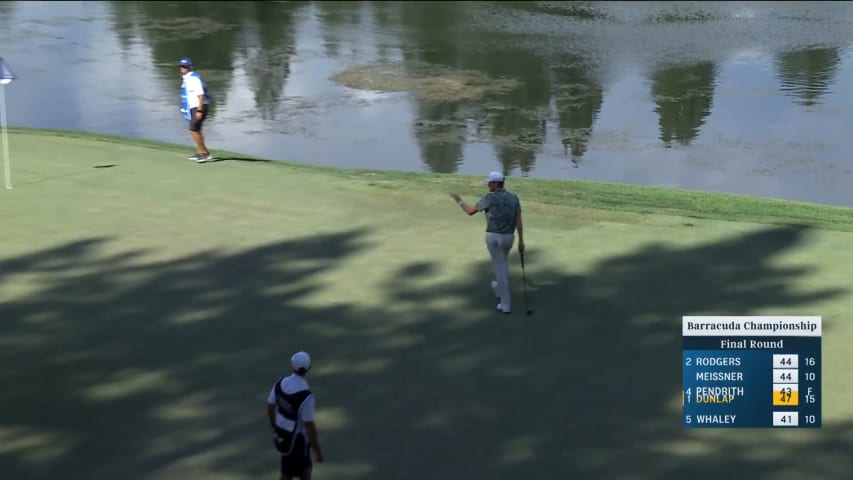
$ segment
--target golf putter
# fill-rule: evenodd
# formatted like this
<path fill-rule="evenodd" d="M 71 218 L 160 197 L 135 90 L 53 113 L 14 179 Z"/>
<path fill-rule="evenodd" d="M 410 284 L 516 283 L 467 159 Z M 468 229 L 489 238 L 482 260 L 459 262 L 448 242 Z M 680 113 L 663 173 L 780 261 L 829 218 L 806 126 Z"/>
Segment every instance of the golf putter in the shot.
<path fill-rule="evenodd" d="M 528 299 L 527 282 L 525 270 L 524 253 L 520 253 L 521 264 L 522 270 L 523 290 L 524 298 L 526 313 L 529 316 L 533 314 L 533 310 Z"/>

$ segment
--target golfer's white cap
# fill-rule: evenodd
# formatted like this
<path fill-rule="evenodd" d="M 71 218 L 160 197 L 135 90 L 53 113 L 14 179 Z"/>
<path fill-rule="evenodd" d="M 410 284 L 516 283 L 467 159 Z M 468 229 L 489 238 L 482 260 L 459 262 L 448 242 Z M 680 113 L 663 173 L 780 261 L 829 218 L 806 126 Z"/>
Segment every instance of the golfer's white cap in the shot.
<path fill-rule="evenodd" d="M 488 178 L 484 180 L 484 183 L 489 184 L 487 183 L 496 182 L 502 182 L 505 180 L 504 176 L 501 172 L 495 171 L 494 171 L 489 174 Z"/>
<path fill-rule="evenodd" d="M 304 369 L 307 370 L 311 367 L 311 359 L 308 353 L 300 351 L 292 355 L 291 360 L 291 364 L 294 370 Z"/>

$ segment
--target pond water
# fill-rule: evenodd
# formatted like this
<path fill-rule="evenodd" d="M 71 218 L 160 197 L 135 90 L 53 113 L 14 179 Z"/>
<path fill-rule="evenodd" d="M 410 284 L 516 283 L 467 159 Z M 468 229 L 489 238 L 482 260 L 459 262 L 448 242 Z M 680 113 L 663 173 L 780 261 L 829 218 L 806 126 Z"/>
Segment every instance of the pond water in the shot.
<path fill-rule="evenodd" d="M 205 129 L 209 146 L 281 160 L 361 168 L 482 174 L 495 169 L 516 176 L 597 180 L 720 191 L 853 206 L 853 168 L 846 139 L 853 121 L 853 4 L 837 2 L 111 2 L 1 2 L 0 7 L 0 52 L 20 78 L 6 89 L 10 125 L 95 131 L 184 143 L 193 149 L 178 107 L 179 73 L 175 64 L 180 57 L 191 56 L 213 92 L 215 107 Z"/>

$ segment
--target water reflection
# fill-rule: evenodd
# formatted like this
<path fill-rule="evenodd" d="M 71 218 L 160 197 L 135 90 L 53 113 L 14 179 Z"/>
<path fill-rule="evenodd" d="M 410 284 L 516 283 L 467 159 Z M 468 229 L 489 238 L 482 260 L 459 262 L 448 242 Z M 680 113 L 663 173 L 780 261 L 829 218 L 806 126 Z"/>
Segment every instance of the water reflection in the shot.
<path fill-rule="evenodd" d="M 835 48 L 809 48 L 786 52 L 779 55 L 776 62 L 782 91 L 797 99 L 797 103 L 806 106 L 810 106 L 821 103 L 821 98 L 827 94 L 837 74 L 841 61 L 839 49 Z"/>
<path fill-rule="evenodd" d="M 0 26 L 5 27 L 11 21 L 14 14 L 15 8 L 15 2 L 5 1 L 0 3 Z"/>
<path fill-rule="evenodd" d="M 177 93 L 181 75 L 175 66 L 176 59 L 191 57 L 211 90 L 214 100 L 210 116 L 211 120 L 215 119 L 219 104 L 227 103 L 227 98 L 233 77 L 234 59 L 241 32 L 240 28 L 252 8 L 252 3 L 232 2 L 146 2 L 136 2 L 142 16 L 140 29 L 150 47 L 155 69 L 166 84 L 173 84 Z"/>
<path fill-rule="evenodd" d="M 570 57 L 562 64 L 553 69 L 554 84 L 553 89 L 553 95 L 557 110 L 559 126 L 563 147 L 570 160 L 575 167 L 579 166 L 583 156 L 586 152 L 596 119 L 601 109 L 604 97 L 604 93 L 602 87 L 594 81 L 583 59 L 575 57 Z"/>
<path fill-rule="evenodd" d="M 282 4 L 270 2 L 252 2 L 250 15 L 245 20 L 245 29 L 248 39 L 242 44 L 241 51 L 248 59 L 245 69 L 250 81 L 251 88 L 254 94 L 255 107 L 264 119 L 275 120 L 286 82 L 290 74 L 290 65 L 295 46 L 293 31 L 295 27 L 294 16 L 295 10 L 302 6 L 291 2 Z"/>
<path fill-rule="evenodd" d="M 429 167 L 430 171 L 438 173 L 456 173 L 463 160 L 464 145 L 467 140 L 467 127 L 460 115 L 462 107 L 461 102 L 444 102 L 440 103 L 416 102 L 416 119 L 413 125 L 416 139 L 419 145 L 423 162 Z"/>
<path fill-rule="evenodd" d="M 659 117 L 660 139 L 668 148 L 675 142 L 685 146 L 690 144 L 698 135 L 706 117 L 710 114 L 714 95 L 716 68 L 712 62 L 701 62 L 690 65 L 684 65 L 664 68 L 652 74 L 652 94 L 657 106 L 655 110 Z"/>
<path fill-rule="evenodd" d="M 112 1 L 107 4 L 110 11 L 109 19 L 113 31 L 125 56 L 131 48 L 135 39 L 139 37 L 138 24 L 137 20 L 139 11 L 138 5 L 134 2 L 130 1 Z"/>
<path fill-rule="evenodd" d="M 516 49 L 497 52 L 490 52 L 471 57 L 466 67 L 479 69 L 496 78 L 507 76 L 513 76 L 521 81 L 522 86 L 503 95 L 498 96 L 486 105 L 485 116 L 503 173 L 510 174 L 516 167 L 524 174 L 528 174 L 534 167 L 537 155 L 545 142 L 546 130 L 545 120 L 549 112 L 551 84 L 545 64 L 535 53 L 524 50 Z"/>
<path fill-rule="evenodd" d="M 579 178 L 713 189 L 853 204 L 848 185 L 853 172 L 846 157 L 844 126 L 853 121 L 850 89 L 833 88 L 853 81 L 849 67 L 853 5 L 838 3 L 815 9 L 781 3 L 770 7 L 729 3 L 603 2 L 307 2 L 53 2 L 0 2 L 0 37 L 5 55 L 25 82 L 17 82 L 8 99 L 15 124 L 56 128 L 82 128 L 186 143 L 187 139 L 177 107 L 179 78 L 175 60 L 192 56 L 214 92 L 215 106 L 208 131 L 216 147 L 274 158 L 347 166 L 480 174 L 492 169 L 551 178 Z M 446 99 L 413 91 L 386 95 L 344 87 L 330 78 L 345 69 L 390 62 L 398 72 L 414 74 L 436 64 L 454 87 L 476 84 L 478 75 L 512 79 L 518 87 Z M 48 89 L 65 99 L 64 108 L 44 116 L 56 106 L 41 93 Z M 64 81 L 57 83 L 50 73 L 59 67 Z"/>
<path fill-rule="evenodd" d="M 359 57 L 363 52 L 364 44 L 358 40 L 364 38 L 362 33 L 370 33 L 361 29 L 369 22 L 365 16 L 374 6 L 367 2 L 337 1 L 316 1 L 311 3 L 316 9 L 317 15 L 323 26 L 322 30 L 324 54 L 331 57 L 340 57 L 346 54 Z M 349 51 L 345 53 L 342 48 Z"/>
<path fill-rule="evenodd" d="M 496 7 L 518 10 L 526 12 L 535 13 L 557 15 L 587 20 L 593 20 L 597 19 L 602 20 L 607 19 L 608 15 L 596 4 L 601 2 L 585 1 L 565 1 L 561 2 L 557 1 L 524 1 L 520 2 L 516 1 L 508 2 L 490 2 Z"/>
<path fill-rule="evenodd" d="M 175 59 L 190 56 L 210 87 L 215 99 L 211 114 L 211 120 L 217 116 L 217 106 L 227 104 L 238 53 L 246 60 L 245 69 L 254 97 L 256 109 L 263 119 L 274 119 L 290 72 L 290 62 L 294 49 L 294 11 L 305 5 L 297 2 L 244 2 L 239 4 L 227 2 L 215 2 L 203 5 L 196 2 L 109 2 L 111 24 L 122 49 L 127 52 L 136 39 L 141 37 L 150 46 L 154 67 L 167 89 L 180 83 Z"/>
<path fill-rule="evenodd" d="M 402 32 L 406 47 L 402 53 L 404 69 L 410 75 L 416 75 L 419 68 L 425 64 L 461 68 L 460 59 L 465 55 L 460 49 L 460 44 L 449 38 L 450 32 L 460 17 L 459 5 L 453 2 L 438 2 L 427 4 L 419 2 L 406 2 L 392 3 L 382 2 L 383 21 L 397 19 L 406 27 Z M 412 98 L 415 105 L 415 114 L 413 122 L 413 130 L 419 146 L 422 161 L 433 173 L 455 173 L 463 162 L 464 145 L 468 140 L 467 127 L 465 120 L 468 102 L 453 100 L 429 100 L 415 93 Z"/>

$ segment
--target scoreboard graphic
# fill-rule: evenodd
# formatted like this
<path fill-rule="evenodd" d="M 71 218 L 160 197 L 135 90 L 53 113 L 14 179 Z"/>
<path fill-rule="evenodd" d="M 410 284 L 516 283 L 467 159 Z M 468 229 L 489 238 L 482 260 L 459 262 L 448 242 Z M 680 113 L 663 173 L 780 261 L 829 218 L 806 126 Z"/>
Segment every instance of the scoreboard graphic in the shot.
<path fill-rule="evenodd" d="M 818 316 L 684 316 L 682 337 L 683 399 L 682 425 L 686 428 L 821 428 L 821 361 L 822 319 Z"/>

